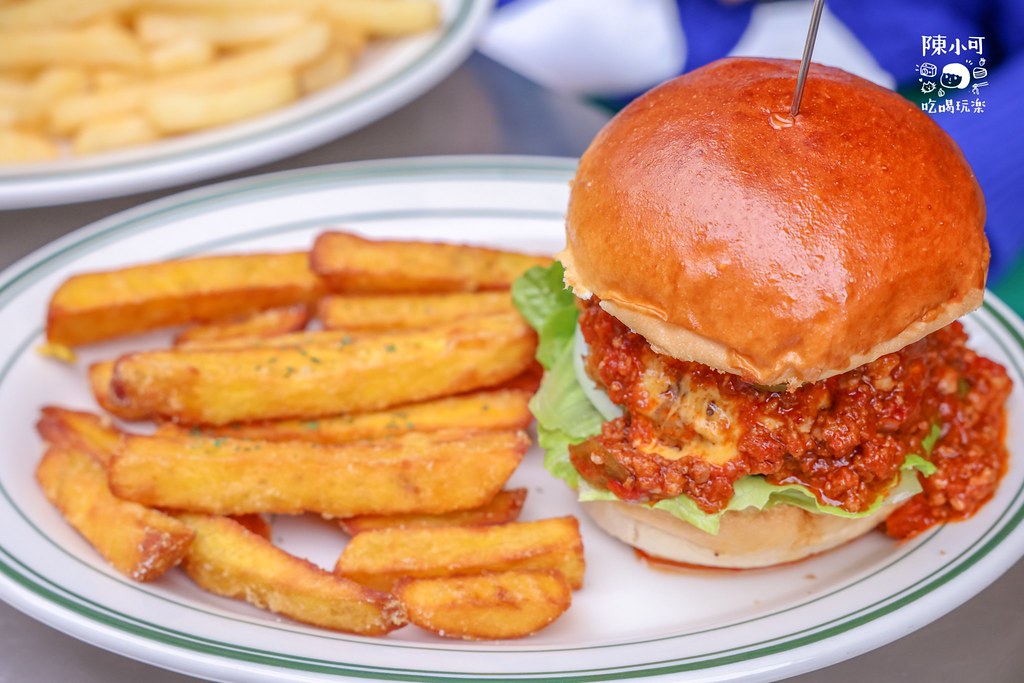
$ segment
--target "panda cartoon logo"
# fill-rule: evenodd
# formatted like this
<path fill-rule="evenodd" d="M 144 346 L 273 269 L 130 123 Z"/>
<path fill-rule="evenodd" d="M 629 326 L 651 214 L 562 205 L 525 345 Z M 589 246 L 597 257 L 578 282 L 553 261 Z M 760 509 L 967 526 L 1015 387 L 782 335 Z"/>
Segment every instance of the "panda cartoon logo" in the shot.
<path fill-rule="evenodd" d="M 967 67 L 962 64 L 956 63 L 951 63 L 944 66 L 940 78 L 940 86 L 946 89 L 964 89 L 968 87 L 970 80 L 970 72 Z"/>

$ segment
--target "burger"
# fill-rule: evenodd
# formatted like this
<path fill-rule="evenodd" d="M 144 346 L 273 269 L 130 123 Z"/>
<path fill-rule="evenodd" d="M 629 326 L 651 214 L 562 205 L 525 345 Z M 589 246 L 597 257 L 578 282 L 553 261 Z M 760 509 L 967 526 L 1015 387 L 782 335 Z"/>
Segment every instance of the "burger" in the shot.
<path fill-rule="evenodd" d="M 566 247 L 553 267 L 528 271 L 512 288 L 517 306 L 539 334 L 538 358 L 546 373 L 532 404 L 549 471 L 575 488 L 589 515 L 607 532 L 653 557 L 697 565 L 744 568 L 790 562 L 833 548 L 878 527 L 897 538 L 908 538 L 934 525 L 970 516 L 992 496 L 1006 467 L 1005 402 L 1012 386 L 1004 368 L 971 350 L 959 318 L 981 304 L 989 258 L 983 195 L 959 148 L 933 121 L 901 96 L 837 69 L 812 64 L 798 117 L 787 119 L 799 65 L 791 60 L 725 59 L 658 86 L 628 105 L 599 133 L 581 159 L 571 189 L 566 220 Z"/>

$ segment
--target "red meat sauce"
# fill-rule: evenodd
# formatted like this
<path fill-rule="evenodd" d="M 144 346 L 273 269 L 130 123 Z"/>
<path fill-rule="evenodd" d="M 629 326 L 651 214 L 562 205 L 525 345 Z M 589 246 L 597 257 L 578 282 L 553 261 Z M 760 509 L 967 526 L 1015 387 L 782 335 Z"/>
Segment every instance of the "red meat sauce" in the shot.
<path fill-rule="evenodd" d="M 646 341 L 600 308 L 596 297 L 583 304 L 579 326 L 591 350 L 584 364 L 588 373 L 624 411 L 624 416 L 605 423 L 601 434 L 569 449 L 574 465 L 590 484 L 609 490 L 625 501 L 652 502 L 686 493 L 708 514 L 721 510 L 733 496 L 733 482 L 746 475 L 763 475 L 772 483 L 799 483 L 812 490 L 821 502 L 853 512 L 863 511 L 893 487 L 907 454 L 925 455 L 922 442 L 936 424 L 942 432 L 929 457 L 938 470 L 929 477 L 919 477 L 924 490 L 890 515 L 884 529 L 893 537 L 908 538 L 938 523 L 969 517 L 992 496 L 1006 467 L 1007 453 L 1004 442 L 1005 403 L 1012 386 L 1004 367 L 969 350 L 962 324 L 952 323 L 917 342 L 846 373 L 788 391 L 758 386 L 694 362 L 681 361 L 655 353 Z M 687 444 L 716 442 L 729 448 L 730 458 L 717 464 L 686 452 Z M 663 458 L 664 449 L 680 449 L 681 457 Z M 697 416 L 693 408 L 696 395 L 702 400 Z"/>

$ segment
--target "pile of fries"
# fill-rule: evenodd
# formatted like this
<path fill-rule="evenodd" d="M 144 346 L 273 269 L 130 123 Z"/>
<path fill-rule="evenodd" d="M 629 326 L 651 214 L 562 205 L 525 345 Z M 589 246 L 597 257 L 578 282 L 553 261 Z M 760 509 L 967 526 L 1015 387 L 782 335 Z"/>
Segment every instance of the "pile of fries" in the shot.
<path fill-rule="evenodd" d="M 89 384 L 104 414 L 45 407 L 37 428 L 48 448 L 36 471 L 44 494 L 114 568 L 137 581 L 153 581 L 178 564 L 200 587 L 323 628 L 376 636 L 411 623 L 442 636 L 467 639 L 517 638 L 533 633 L 560 617 L 583 582 L 584 556 L 577 521 L 571 517 L 518 522 L 527 490 L 504 488 L 528 448 L 529 400 L 539 383 L 534 334 L 511 306 L 508 286 L 523 271 L 550 259 L 468 246 L 414 242 L 375 242 L 341 232 L 321 234 L 311 252 L 204 257 L 81 275 L 66 280 L 51 298 L 47 327 L 49 352 L 68 359 L 71 347 L 165 327 L 187 325 L 170 348 L 130 353 L 89 367 Z M 274 546 L 267 514 L 310 514 L 337 520 L 340 547 L 350 537 L 331 572 Z M 154 421 L 155 429 L 127 430 L 114 421 Z M 319 329 L 306 329 L 315 311 Z"/>
<path fill-rule="evenodd" d="M 346 77 L 368 41 L 426 31 L 439 25 L 439 9 L 433 0 L 55 0 L 0 0 L 0 163 L 31 162 L 57 158 L 64 148 L 76 154 L 87 154 L 151 142 L 162 137 L 221 125 L 255 116 L 322 89 Z"/>

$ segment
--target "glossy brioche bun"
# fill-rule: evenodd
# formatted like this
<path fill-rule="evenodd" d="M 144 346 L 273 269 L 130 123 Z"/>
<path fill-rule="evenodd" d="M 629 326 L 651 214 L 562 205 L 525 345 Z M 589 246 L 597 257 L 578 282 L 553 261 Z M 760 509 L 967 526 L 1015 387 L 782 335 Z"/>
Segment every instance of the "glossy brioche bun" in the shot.
<path fill-rule="evenodd" d="M 573 185 L 567 215 L 567 248 L 558 257 L 566 267 L 566 282 L 584 299 L 596 293 L 603 307 L 665 354 L 717 368 L 763 385 L 810 383 L 852 369 L 917 340 L 981 305 L 989 254 L 983 230 L 985 211 L 981 190 L 956 144 L 925 114 L 901 96 L 837 69 L 812 65 L 798 118 L 791 127 L 774 127 L 770 121 L 772 113 L 788 113 L 798 69 L 797 61 L 737 58 L 721 60 L 659 86 L 631 103 L 599 133 L 581 160 Z"/>
<path fill-rule="evenodd" d="M 654 557 L 694 565 L 727 568 L 754 568 L 771 566 L 800 560 L 836 547 L 865 534 L 882 522 L 898 506 L 887 504 L 871 515 L 863 518 L 844 518 L 832 515 L 816 514 L 790 505 L 780 505 L 764 510 L 729 511 L 722 516 L 719 533 L 715 535 L 709 534 L 666 512 L 640 505 L 616 501 L 591 501 L 583 503 L 584 509 L 597 525 L 614 537 Z"/>

